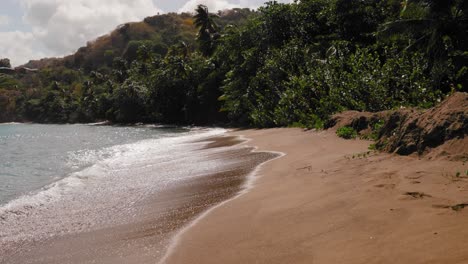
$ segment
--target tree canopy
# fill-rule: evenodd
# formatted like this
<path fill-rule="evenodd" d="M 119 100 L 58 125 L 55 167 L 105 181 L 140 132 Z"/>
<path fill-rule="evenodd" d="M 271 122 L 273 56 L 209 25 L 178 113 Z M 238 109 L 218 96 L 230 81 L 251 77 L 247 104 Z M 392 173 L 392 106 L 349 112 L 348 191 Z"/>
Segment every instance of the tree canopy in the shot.
<path fill-rule="evenodd" d="M 188 124 L 205 124 L 226 123 L 259 127 L 288 126 L 322 127 L 331 114 L 344 110 L 379 111 L 402 107 L 431 107 L 453 91 L 468 91 L 468 43 L 467 2 L 462 0 L 407 0 L 402 3 L 398 0 L 302 0 L 289 4 L 268 2 L 257 10 L 235 9 L 211 13 L 206 6 L 199 5 L 193 14 L 166 14 L 147 18 L 142 22 L 124 24 L 108 35 L 99 38 L 71 55 L 61 59 L 47 59 L 28 63 L 28 67 L 38 67 L 40 71 L 0 76 L 0 121 L 25 120 L 40 122 L 84 122 L 107 120 L 121 123 L 154 122 Z"/>

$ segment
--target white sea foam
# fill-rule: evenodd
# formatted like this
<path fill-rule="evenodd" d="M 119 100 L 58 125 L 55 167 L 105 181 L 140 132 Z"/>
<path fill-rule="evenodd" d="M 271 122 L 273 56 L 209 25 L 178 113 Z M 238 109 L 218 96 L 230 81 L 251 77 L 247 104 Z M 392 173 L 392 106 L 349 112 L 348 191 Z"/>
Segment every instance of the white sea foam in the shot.
<path fill-rule="evenodd" d="M 109 124 L 109 121 L 100 121 L 102 122 L 87 123 L 86 125 L 94 126 L 103 125 Z"/>
<path fill-rule="evenodd" d="M 5 123 L 0 123 L 0 125 L 14 125 L 21 124 L 23 123 L 13 122 L 7 122 Z"/>
<path fill-rule="evenodd" d="M 259 171 L 261 170 L 264 165 L 272 161 L 286 156 L 286 153 L 273 151 L 259 151 L 262 152 L 266 152 L 277 155 L 276 157 L 262 163 L 256 167 L 253 171 L 248 174 L 247 179 L 241 191 L 237 195 L 218 204 L 210 208 L 204 212 L 191 222 L 180 230 L 178 232 L 172 239 L 172 240 L 161 259 L 156 263 L 161 264 L 166 263 L 167 259 L 174 253 L 176 248 L 179 244 L 183 235 L 191 228 L 214 211 L 215 210 L 236 199 L 246 194 L 253 188 L 255 183 L 258 178 Z M 247 138 L 243 136 L 238 136 L 244 142 L 243 145 L 246 146 L 251 139 Z M 251 147 L 253 148 L 252 152 L 259 152 L 257 147 Z"/>
<path fill-rule="evenodd" d="M 221 149 L 199 150 L 204 143 L 192 143 L 199 139 L 223 134 L 225 129 L 198 129 L 178 136 L 143 140 L 135 143 L 115 146 L 103 150 L 77 152 L 70 156 L 71 164 L 82 162 L 91 165 L 83 169 L 75 172 L 37 191 L 18 198 L 0 207 L 0 246 L 17 241 L 32 241 L 39 240 L 52 236 L 91 230 L 108 225 L 121 224 L 129 221 L 140 213 L 141 207 L 135 206 L 140 201 L 151 196 L 157 195 L 159 191 L 182 180 L 204 174 L 226 164 L 205 157 Z"/>

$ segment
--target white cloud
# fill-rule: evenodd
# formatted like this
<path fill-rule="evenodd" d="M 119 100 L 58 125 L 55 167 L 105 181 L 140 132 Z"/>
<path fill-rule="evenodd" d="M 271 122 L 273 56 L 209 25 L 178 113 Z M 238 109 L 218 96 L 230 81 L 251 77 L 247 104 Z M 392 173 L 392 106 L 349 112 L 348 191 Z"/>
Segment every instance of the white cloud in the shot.
<path fill-rule="evenodd" d="M 0 44 L 0 57 L 9 57 L 14 65 L 22 64 L 31 59 L 39 59 L 45 56 L 62 56 L 72 53 L 78 48 L 101 35 L 108 33 L 120 24 L 132 21 L 139 21 L 148 16 L 163 12 L 154 4 L 154 0 L 18 0 L 22 9 L 23 17 L 23 22 L 31 28 L 30 32 L 24 32 L 18 31 L 1 33 Z M 189 0 L 177 11 L 193 12 L 198 4 L 204 4 L 213 12 L 230 8 L 241 7 L 257 8 L 267 0 Z M 0 26 L 10 24 L 10 18 L 6 16 L 0 16 Z M 173 4 L 165 3 L 169 6 L 180 6 L 181 0 L 171 0 Z M 278 2 L 292 2 L 292 0 L 281 0 Z"/>
<path fill-rule="evenodd" d="M 20 0 L 24 15 L 22 20 L 31 27 L 31 32 L 3 32 L 1 38 L 0 57 L 9 57 L 14 65 L 22 64 L 31 59 L 37 59 L 47 56 L 62 56 L 73 52 L 87 42 L 111 31 L 120 24 L 132 21 L 139 21 L 148 16 L 154 15 L 162 11 L 155 6 L 152 0 Z"/>
<path fill-rule="evenodd" d="M 9 17 L 4 15 L 0 15 L 0 26 L 6 26 L 10 24 L 10 19 Z"/>
<path fill-rule="evenodd" d="M 152 0 L 73 0 L 23 0 L 23 6 L 25 10 L 24 20 L 32 25 L 34 36 L 48 49 L 56 55 L 61 55 L 72 52 L 89 41 L 97 37 L 110 31 L 120 24 L 131 21 L 138 21 L 147 16 L 154 15 L 160 11 L 154 4 Z"/>
<path fill-rule="evenodd" d="M 240 6 L 245 7 L 251 8 L 252 9 L 256 9 L 264 4 L 265 1 L 254 1 L 244 0 L 240 0 Z"/>
<path fill-rule="evenodd" d="M 194 11 L 199 4 L 203 4 L 203 5 L 207 6 L 210 11 L 211 12 L 215 12 L 221 10 L 233 8 L 240 7 L 239 5 L 230 3 L 228 1 L 224 0 L 189 0 L 184 6 L 179 9 L 179 12 L 194 12 Z"/>
<path fill-rule="evenodd" d="M 45 54 L 41 52 L 34 49 L 36 42 L 34 37 L 32 33 L 27 33 L 19 31 L 15 31 L 13 32 L 0 32 L 0 57 L 4 58 L 4 57 L 12 59 L 12 64 L 15 66 L 26 63 L 28 61 L 32 58 L 42 58 Z"/>

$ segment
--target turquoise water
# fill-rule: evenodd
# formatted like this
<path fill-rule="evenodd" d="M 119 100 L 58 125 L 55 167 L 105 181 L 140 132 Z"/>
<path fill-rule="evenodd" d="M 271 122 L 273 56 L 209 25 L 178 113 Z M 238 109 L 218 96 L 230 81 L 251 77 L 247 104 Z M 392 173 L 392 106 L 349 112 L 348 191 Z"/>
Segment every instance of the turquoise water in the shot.
<path fill-rule="evenodd" d="M 0 124 L 0 205 L 35 190 L 92 165 L 98 161 L 108 158 L 115 154 L 114 146 L 132 143 L 147 139 L 154 139 L 176 135 L 188 131 L 183 129 L 174 129 L 150 127 L 124 127 L 89 125 L 50 125 L 28 124 Z"/>

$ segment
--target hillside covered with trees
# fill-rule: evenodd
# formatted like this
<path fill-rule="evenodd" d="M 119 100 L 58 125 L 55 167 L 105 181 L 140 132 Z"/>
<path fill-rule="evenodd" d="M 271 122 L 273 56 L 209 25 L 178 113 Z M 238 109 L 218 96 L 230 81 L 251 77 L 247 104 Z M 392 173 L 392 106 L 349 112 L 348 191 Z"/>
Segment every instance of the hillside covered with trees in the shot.
<path fill-rule="evenodd" d="M 106 120 L 120 123 L 153 122 L 185 124 L 203 124 L 228 123 L 260 127 L 291 126 L 322 127 L 332 114 L 345 110 L 369 111 L 373 112 L 404 107 L 429 108 L 454 91 L 468 91 L 468 2 L 460 0 L 320 0 L 304 0 L 291 4 L 267 3 L 256 11 L 237 9 L 212 14 L 202 5 L 193 14 L 165 14 L 147 18 L 142 22 L 122 25 L 108 35 L 101 37 L 69 56 L 59 59 L 45 59 L 28 63 L 26 67 L 40 69 L 36 72 L 0 73 L 0 121 L 29 121 L 51 123 L 88 122 Z"/>

